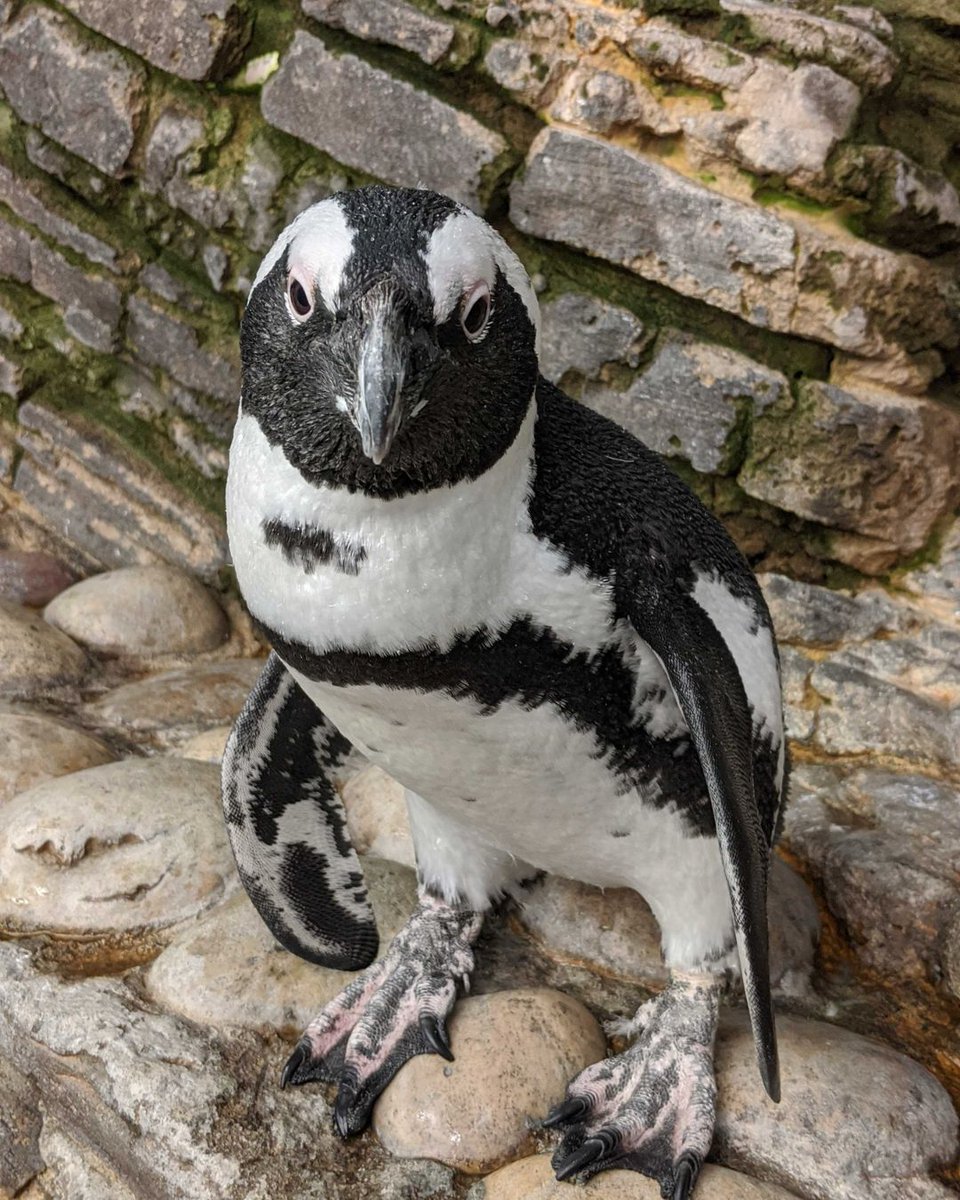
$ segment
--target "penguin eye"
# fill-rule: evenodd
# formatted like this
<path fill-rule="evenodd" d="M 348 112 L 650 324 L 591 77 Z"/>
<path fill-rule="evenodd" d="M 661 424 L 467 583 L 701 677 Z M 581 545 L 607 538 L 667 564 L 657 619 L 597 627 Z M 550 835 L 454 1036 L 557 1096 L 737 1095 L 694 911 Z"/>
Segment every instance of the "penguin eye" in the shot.
<path fill-rule="evenodd" d="M 479 342 L 486 334 L 492 313 L 492 301 L 489 288 L 485 281 L 479 281 L 464 295 L 461 305 L 460 323 L 465 335 L 472 342 Z"/>
<path fill-rule="evenodd" d="M 312 313 L 314 306 L 313 301 L 308 291 L 299 278 L 291 273 L 287 285 L 287 303 L 294 320 L 301 322 L 307 319 Z"/>

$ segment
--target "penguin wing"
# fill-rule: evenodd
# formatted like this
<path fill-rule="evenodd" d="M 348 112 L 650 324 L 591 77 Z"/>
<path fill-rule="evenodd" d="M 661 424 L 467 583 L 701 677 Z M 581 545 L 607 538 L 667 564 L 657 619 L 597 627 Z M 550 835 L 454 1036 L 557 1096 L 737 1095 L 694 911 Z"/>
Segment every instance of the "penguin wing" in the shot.
<path fill-rule="evenodd" d="M 731 902 L 745 994 L 763 1082 L 768 1095 L 776 1102 L 780 1097 L 778 1055 L 770 984 L 766 898 L 768 851 L 755 798 L 752 741 L 752 719 L 740 673 L 729 647 L 703 608 L 669 576 L 663 559 L 655 555 L 643 565 L 638 561 L 620 575 L 621 610 L 626 612 L 637 634 L 648 643 L 663 665 L 687 724 L 708 788 Z"/>

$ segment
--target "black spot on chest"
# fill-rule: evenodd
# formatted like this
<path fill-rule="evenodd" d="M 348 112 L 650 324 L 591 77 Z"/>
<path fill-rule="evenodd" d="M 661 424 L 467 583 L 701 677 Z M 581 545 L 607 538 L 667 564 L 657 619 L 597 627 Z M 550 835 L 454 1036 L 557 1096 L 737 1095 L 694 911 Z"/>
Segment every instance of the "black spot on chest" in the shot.
<path fill-rule="evenodd" d="M 366 556 L 365 548 L 319 527 L 296 525 L 290 525 L 277 518 L 262 521 L 262 530 L 266 546 L 279 548 L 288 562 L 303 569 L 306 574 L 312 574 L 318 565 L 332 563 L 344 574 L 357 575 Z"/>

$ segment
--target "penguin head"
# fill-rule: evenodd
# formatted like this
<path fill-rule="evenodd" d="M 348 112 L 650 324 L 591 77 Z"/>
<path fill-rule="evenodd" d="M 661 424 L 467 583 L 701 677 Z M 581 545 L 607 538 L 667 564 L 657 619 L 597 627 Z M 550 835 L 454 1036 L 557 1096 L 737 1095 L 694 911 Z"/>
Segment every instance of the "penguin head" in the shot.
<path fill-rule="evenodd" d="M 284 230 L 266 256 L 255 278 L 241 327 L 242 411 L 255 417 L 268 438 L 308 480 L 394 496 L 475 477 L 488 468 L 513 442 L 531 405 L 538 374 L 539 310 L 527 273 L 503 239 L 480 217 L 446 197 L 426 190 L 376 187 L 340 193 L 305 210 Z"/>

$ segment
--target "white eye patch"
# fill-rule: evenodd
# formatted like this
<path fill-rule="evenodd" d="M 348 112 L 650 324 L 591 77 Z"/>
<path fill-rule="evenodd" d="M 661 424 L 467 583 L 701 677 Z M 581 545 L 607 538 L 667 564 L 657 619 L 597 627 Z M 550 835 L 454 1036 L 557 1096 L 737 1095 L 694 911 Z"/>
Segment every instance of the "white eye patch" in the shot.
<path fill-rule="evenodd" d="M 285 228 L 262 261 L 251 289 L 251 294 L 288 250 L 288 268 L 303 285 L 308 294 L 315 288 L 328 308 L 333 311 L 345 268 L 353 252 L 354 234 L 336 197 L 319 202 L 307 209 Z"/>
<path fill-rule="evenodd" d="M 510 286 L 521 298 L 536 332 L 536 347 L 539 355 L 540 342 L 539 325 L 539 307 L 527 274 L 519 260 L 497 233 L 479 217 L 465 210 L 452 215 L 431 235 L 424 257 L 430 287 L 434 302 L 434 315 L 438 325 L 448 319 L 466 291 L 480 282 L 485 282 L 492 292 L 495 286 L 497 267 L 502 272 Z"/>

